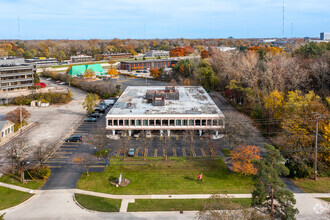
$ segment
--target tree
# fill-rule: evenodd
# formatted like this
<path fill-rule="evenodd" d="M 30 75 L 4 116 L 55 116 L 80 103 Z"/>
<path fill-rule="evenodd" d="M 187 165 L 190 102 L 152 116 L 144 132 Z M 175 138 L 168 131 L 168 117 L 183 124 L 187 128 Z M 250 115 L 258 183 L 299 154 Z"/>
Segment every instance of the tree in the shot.
<path fill-rule="evenodd" d="M 89 170 L 90 166 L 94 163 L 94 159 L 95 160 L 93 155 L 86 153 L 79 153 L 78 155 L 74 157 L 72 161 L 77 164 L 85 168 L 86 170 L 86 175 L 89 176 Z"/>
<path fill-rule="evenodd" d="M 83 73 L 83 77 L 86 78 L 93 78 L 95 75 L 94 71 L 90 69 L 88 69 Z"/>
<path fill-rule="evenodd" d="M 217 76 L 215 74 L 212 68 L 210 63 L 205 60 L 202 60 L 199 65 L 198 68 L 198 72 L 200 81 L 204 88 L 209 89 L 213 89 L 217 85 L 219 80 Z"/>
<path fill-rule="evenodd" d="M 109 143 L 109 139 L 105 136 L 108 134 L 105 128 L 100 124 L 98 124 L 96 128 L 91 131 L 90 134 L 86 137 L 85 141 L 89 144 L 96 147 L 98 150 L 98 156 L 101 157 L 101 152 L 105 146 Z"/>
<path fill-rule="evenodd" d="M 186 56 L 190 54 L 191 52 L 186 48 L 181 47 L 177 47 L 173 49 L 170 52 L 170 57 L 177 57 Z"/>
<path fill-rule="evenodd" d="M 118 72 L 115 68 L 111 67 L 108 69 L 107 75 L 113 76 L 117 76 L 118 74 Z"/>
<path fill-rule="evenodd" d="M 153 76 L 155 78 L 159 78 L 160 74 L 160 72 L 158 68 L 150 68 L 150 76 Z"/>
<path fill-rule="evenodd" d="M 4 118 L 10 121 L 11 121 L 20 127 L 21 119 L 23 125 L 25 124 L 27 119 L 30 118 L 31 114 L 26 109 L 21 107 L 17 107 L 17 108 L 7 113 L 5 117 Z"/>
<path fill-rule="evenodd" d="M 96 94 L 92 93 L 88 93 L 86 96 L 85 101 L 83 103 L 83 108 L 87 110 L 88 114 L 90 114 L 94 112 L 94 108 L 97 104 L 98 99 L 99 101 L 99 96 Z"/>
<path fill-rule="evenodd" d="M 285 189 L 285 184 L 281 180 L 279 176 L 282 175 L 288 175 L 289 171 L 283 163 L 284 160 L 279 151 L 272 146 L 265 143 L 265 147 L 267 151 L 266 156 L 264 159 L 254 162 L 258 170 L 257 174 L 253 177 L 255 184 L 255 189 L 252 193 L 252 204 L 255 206 L 265 207 L 272 218 L 291 219 L 295 219 L 295 214 L 299 213 L 298 209 L 294 208 L 294 204 L 296 203 L 293 193 Z"/>
<path fill-rule="evenodd" d="M 36 73 L 34 73 L 33 76 L 33 83 L 36 84 L 40 82 L 40 79 L 38 74 Z"/>
<path fill-rule="evenodd" d="M 253 165 L 252 161 L 261 159 L 259 147 L 249 145 L 245 146 L 242 145 L 238 147 L 231 151 L 231 155 L 233 163 L 233 168 L 234 172 L 243 173 L 241 174 L 247 175 L 256 174 L 257 170 L 255 166 Z"/>
<path fill-rule="evenodd" d="M 184 82 L 184 86 L 191 86 L 191 84 L 190 79 L 185 79 Z"/>
<path fill-rule="evenodd" d="M 207 50 L 203 50 L 201 53 L 202 60 L 203 59 L 210 57 L 209 56 L 208 51 Z"/>

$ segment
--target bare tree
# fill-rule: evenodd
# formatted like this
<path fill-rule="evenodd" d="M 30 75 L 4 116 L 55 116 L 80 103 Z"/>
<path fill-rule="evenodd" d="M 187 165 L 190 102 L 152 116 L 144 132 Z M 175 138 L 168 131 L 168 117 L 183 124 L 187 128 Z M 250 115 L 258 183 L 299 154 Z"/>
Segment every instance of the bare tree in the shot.
<path fill-rule="evenodd" d="M 89 169 L 92 164 L 93 164 L 95 159 L 93 155 L 86 153 L 81 153 L 79 154 L 73 158 L 73 162 L 85 168 L 86 170 L 86 175 L 89 176 Z"/>
<path fill-rule="evenodd" d="M 146 136 L 147 132 L 146 131 L 142 131 L 141 134 L 141 140 L 143 152 L 143 159 L 146 160 L 146 154 L 149 144 L 148 140 Z"/>
<path fill-rule="evenodd" d="M 85 141 L 89 144 L 95 146 L 98 150 L 98 156 L 101 157 L 101 152 L 104 148 L 106 146 L 109 144 L 109 140 L 106 135 L 108 134 L 105 128 L 100 124 L 98 124 L 96 128 L 92 130 L 90 134 L 85 138 Z"/>

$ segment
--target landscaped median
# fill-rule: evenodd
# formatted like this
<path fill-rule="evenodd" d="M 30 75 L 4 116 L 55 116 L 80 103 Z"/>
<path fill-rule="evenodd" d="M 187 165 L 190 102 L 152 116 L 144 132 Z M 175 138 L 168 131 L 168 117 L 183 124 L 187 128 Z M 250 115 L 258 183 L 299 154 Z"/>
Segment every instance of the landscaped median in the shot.
<path fill-rule="evenodd" d="M 253 184 L 252 177 L 230 172 L 221 158 L 206 158 L 186 159 L 181 157 L 179 158 L 169 158 L 168 162 L 163 159 L 149 160 L 144 161 L 142 158 L 135 158 L 123 160 L 119 158 L 112 158 L 110 164 L 103 173 L 90 173 L 89 176 L 83 175 L 77 184 L 77 188 L 85 190 L 105 193 L 116 194 L 136 195 L 137 194 L 143 195 L 150 194 L 228 194 L 251 193 L 253 188 Z M 110 180 L 118 178 L 122 173 L 122 177 L 130 180 L 130 184 L 125 187 L 117 187 L 110 185 Z M 203 173 L 203 181 L 197 181 L 197 175 Z"/>
<path fill-rule="evenodd" d="M 210 202 L 210 199 L 138 199 L 133 203 L 128 203 L 128 212 L 151 211 L 198 211 L 204 209 L 206 204 Z M 216 206 L 213 206 L 214 210 L 228 210 L 228 207 L 222 204 L 229 202 L 232 202 L 237 204 L 244 208 L 251 207 L 251 199 L 247 198 L 236 198 L 230 199 L 225 197 L 223 200 L 224 203 L 217 203 Z"/>
<path fill-rule="evenodd" d="M 29 193 L 19 191 L 4 187 L 0 186 L 0 210 L 3 210 L 17 205 L 25 201 L 34 195 Z"/>
<path fill-rule="evenodd" d="M 119 212 L 120 207 L 121 203 L 121 199 L 112 199 L 99 197 L 87 195 L 79 194 L 75 194 L 75 199 L 78 204 L 85 208 L 89 210 L 104 212 Z"/>
<path fill-rule="evenodd" d="M 9 175 L 5 174 L 0 177 L 0 182 L 1 182 L 14 185 L 31 189 L 38 189 L 42 187 L 46 181 L 45 179 L 35 180 L 30 180 L 26 182 L 22 183 L 19 181 L 19 177 L 14 175 Z"/>

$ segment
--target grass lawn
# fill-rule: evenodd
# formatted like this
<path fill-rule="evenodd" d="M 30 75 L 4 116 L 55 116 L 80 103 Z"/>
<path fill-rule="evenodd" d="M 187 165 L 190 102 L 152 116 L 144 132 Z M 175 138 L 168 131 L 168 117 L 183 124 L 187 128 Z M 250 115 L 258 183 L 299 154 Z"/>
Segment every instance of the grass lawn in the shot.
<path fill-rule="evenodd" d="M 34 195 L 32 194 L 26 193 L 0 186 L 0 210 L 6 209 L 13 206 L 17 205 L 25 201 Z"/>
<path fill-rule="evenodd" d="M 99 211 L 104 212 L 119 212 L 121 204 L 121 200 L 119 199 L 111 199 L 98 197 L 80 194 L 75 194 L 75 198 L 78 203 L 85 208 L 91 210 Z"/>
<path fill-rule="evenodd" d="M 0 182 L 1 182 L 5 183 L 19 186 L 31 189 L 38 189 L 42 187 L 46 181 L 47 180 L 37 180 L 33 181 L 33 180 L 23 183 L 20 182 L 18 177 L 16 176 L 9 176 L 4 174 L 4 175 L 0 177 Z"/>
<path fill-rule="evenodd" d="M 319 177 L 318 176 L 317 181 L 310 179 L 303 179 L 293 180 L 294 183 L 300 188 L 304 191 L 308 193 L 330 193 L 330 177 Z"/>
<path fill-rule="evenodd" d="M 210 199 L 138 199 L 133 203 L 129 203 L 128 206 L 128 212 L 147 211 L 196 211 L 201 210 L 204 206 L 205 202 L 206 202 Z M 252 200 L 247 198 L 248 199 L 243 199 L 239 198 L 241 199 L 223 199 L 224 201 L 229 200 L 234 203 L 239 203 L 242 207 L 246 208 L 251 206 L 251 204 Z M 218 210 L 224 209 L 228 208 L 222 205 L 224 204 L 219 203 L 219 205 L 215 207 L 214 208 Z"/>
<path fill-rule="evenodd" d="M 112 158 L 110 166 L 105 169 L 104 173 L 90 173 L 90 176 L 83 175 L 77 184 L 77 188 L 87 190 L 115 194 L 203 194 L 226 193 L 251 193 L 253 189 L 253 182 L 251 177 L 242 175 L 235 173 L 230 173 L 222 159 L 218 158 L 204 158 L 188 159 L 179 157 L 177 158 L 169 158 L 168 162 L 160 158 L 156 159 L 144 161 L 140 158 L 129 158 L 123 161 L 119 158 Z M 118 178 L 121 173 L 124 178 L 128 178 L 131 182 L 128 186 L 116 188 L 115 186 L 110 185 L 109 181 Z M 197 181 L 197 174 L 203 172 L 203 182 Z"/>
<path fill-rule="evenodd" d="M 318 198 L 325 201 L 330 202 L 330 198 Z"/>
<path fill-rule="evenodd" d="M 224 155 L 224 156 L 229 157 L 231 156 L 230 150 L 228 149 L 222 148 L 221 150 Z"/>

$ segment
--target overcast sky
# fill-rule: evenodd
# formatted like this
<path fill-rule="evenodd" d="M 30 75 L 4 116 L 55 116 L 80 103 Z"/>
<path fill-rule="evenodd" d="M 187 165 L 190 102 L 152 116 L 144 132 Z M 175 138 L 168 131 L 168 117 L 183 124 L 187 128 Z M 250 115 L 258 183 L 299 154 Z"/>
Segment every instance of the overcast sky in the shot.
<path fill-rule="evenodd" d="M 283 0 L 0 0 L 0 39 L 18 39 L 18 16 L 20 21 L 20 39 L 85 39 L 96 38 L 101 39 L 124 38 L 199 38 L 226 38 L 230 36 L 237 38 L 270 37 L 282 37 L 282 14 Z M 292 37 L 319 36 L 319 32 L 330 32 L 330 0 L 285 0 L 285 37 Z"/>

